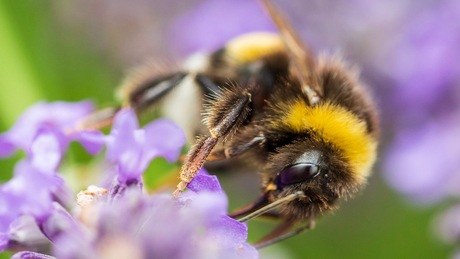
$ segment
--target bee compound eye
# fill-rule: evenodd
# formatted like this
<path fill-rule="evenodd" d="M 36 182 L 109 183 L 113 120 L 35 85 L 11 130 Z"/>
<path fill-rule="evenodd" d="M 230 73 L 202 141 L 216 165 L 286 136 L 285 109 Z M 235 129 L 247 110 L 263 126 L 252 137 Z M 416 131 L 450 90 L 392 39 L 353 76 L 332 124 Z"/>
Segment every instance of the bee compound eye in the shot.
<path fill-rule="evenodd" d="M 319 174 L 320 170 L 319 166 L 315 164 L 307 163 L 302 163 L 298 164 L 295 164 L 287 167 L 280 172 L 278 182 L 281 186 L 285 186 L 300 182 L 306 181 L 311 179 L 315 177 Z"/>

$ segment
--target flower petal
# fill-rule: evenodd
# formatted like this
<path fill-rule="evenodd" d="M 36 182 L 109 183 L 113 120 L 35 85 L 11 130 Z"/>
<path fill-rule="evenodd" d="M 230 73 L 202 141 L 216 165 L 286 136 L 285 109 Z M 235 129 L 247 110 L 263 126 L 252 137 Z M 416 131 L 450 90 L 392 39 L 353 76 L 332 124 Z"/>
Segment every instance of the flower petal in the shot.
<path fill-rule="evenodd" d="M 60 162 L 63 154 L 67 147 L 67 141 L 64 135 L 59 131 L 49 129 L 51 130 L 43 130 L 31 144 L 30 150 L 31 154 L 30 155 L 32 159 L 31 164 L 37 169 L 44 173 L 49 173 L 53 174 L 57 169 Z"/>
<path fill-rule="evenodd" d="M 218 180 L 216 176 L 210 175 L 209 176 L 205 170 L 206 169 L 200 169 L 200 170 L 197 176 L 189 183 L 187 187 L 191 190 L 198 193 L 203 191 L 214 192 L 222 192 L 222 189 Z"/>
<path fill-rule="evenodd" d="M 176 161 L 179 155 L 180 155 L 181 149 L 185 143 L 185 135 L 181 129 L 171 121 L 167 119 L 159 119 L 150 123 L 144 127 L 145 132 L 145 136 L 146 146 L 148 150 L 154 150 L 154 156 L 163 156 L 170 162 Z"/>
<path fill-rule="evenodd" d="M 20 117 L 12 128 L 5 134 L 2 136 L 7 137 L 9 143 L 10 143 L 16 147 L 26 150 L 29 148 L 30 144 L 36 136 L 37 132 L 42 129 L 58 129 L 62 131 L 69 128 L 72 128 L 78 120 L 88 115 L 93 109 L 92 103 L 88 101 L 84 101 L 73 103 L 63 102 L 56 102 L 50 103 L 40 102 L 28 108 Z M 6 141 L 4 140 L 0 142 L 5 143 Z"/>
<path fill-rule="evenodd" d="M 138 122 L 135 114 L 133 110 L 127 109 L 119 112 L 115 118 L 113 127 L 109 137 L 107 140 L 107 159 L 117 165 L 118 173 L 118 177 L 121 182 L 127 181 L 132 178 L 139 178 L 143 171 L 141 167 L 143 163 L 143 150 L 136 138 L 136 133 L 138 130 Z"/>
<path fill-rule="evenodd" d="M 16 147 L 14 145 L 8 138 L 8 134 L 1 134 L 0 137 L 0 157 L 6 157 L 10 156 L 16 151 Z"/>
<path fill-rule="evenodd" d="M 246 242 L 248 232 L 247 231 L 247 227 L 246 225 L 235 220 L 227 216 L 221 216 L 219 220 L 212 225 L 208 230 L 206 234 L 207 234 L 207 238 L 214 240 L 215 242 L 219 242 L 219 245 L 225 248 L 235 248 Z"/>
<path fill-rule="evenodd" d="M 79 142 L 86 150 L 88 152 L 92 155 L 95 155 L 101 151 L 104 146 L 106 139 L 105 135 L 102 133 L 98 131 L 92 131 L 88 130 L 86 131 L 77 131 L 73 133 L 69 136 L 72 140 Z"/>

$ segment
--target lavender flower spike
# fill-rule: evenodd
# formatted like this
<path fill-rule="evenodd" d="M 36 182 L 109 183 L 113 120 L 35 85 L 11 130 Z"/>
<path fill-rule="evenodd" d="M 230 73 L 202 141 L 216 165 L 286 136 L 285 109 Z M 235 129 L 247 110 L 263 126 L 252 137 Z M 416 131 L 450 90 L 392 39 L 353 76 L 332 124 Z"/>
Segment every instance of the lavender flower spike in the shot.
<path fill-rule="evenodd" d="M 203 169 L 189 185 L 189 190 L 176 199 L 170 194 L 159 194 L 150 196 L 143 192 L 141 177 L 151 159 L 157 156 L 164 156 L 169 162 L 177 159 L 185 139 L 184 132 L 167 120 L 157 120 L 140 129 L 134 112 L 128 109 L 122 111 L 116 116 L 112 130 L 109 136 L 102 138 L 96 137 L 96 142 L 107 143 L 107 158 L 115 165 L 116 173 L 115 185 L 109 190 L 92 187 L 79 195 L 80 210 L 75 210 L 76 214 L 72 215 L 55 201 L 57 189 L 62 187 L 66 183 L 58 176 L 57 171 L 72 135 L 60 127 L 39 126 L 33 131 L 34 135 L 26 147 L 28 157 L 17 165 L 14 177 L 0 187 L 0 251 L 19 243 L 21 249 L 31 250 L 17 253 L 13 258 L 33 258 L 42 259 L 63 258 L 245 258 L 258 258 L 258 251 L 247 243 L 247 226 L 227 216 L 228 201 L 216 177 L 208 175 Z M 31 251 L 41 251 L 25 235 L 30 234 L 31 226 L 39 236 L 40 246 L 52 246 L 52 256 Z M 22 225 L 17 222 L 27 217 L 32 225 Z"/>
<path fill-rule="evenodd" d="M 193 191 L 187 191 L 178 199 L 173 198 L 170 194 L 161 194 L 150 197 L 137 188 L 128 187 L 115 201 L 109 202 L 105 199 L 94 199 L 92 203 L 81 207 L 81 212 L 85 214 L 86 209 L 93 213 L 89 226 L 94 234 L 85 238 L 65 231 L 55 243 L 53 255 L 59 258 L 110 258 L 116 257 L 146 258 L 258 258 L 258 251 L 246 242 L 247 236 L 247 226 L 226 216 L 227 210 L 227 199 L 215 176 L 210 176 L 203 171 L 195 178 L 191 184 Z"/>
<path fill-rule="evenodd" d="M 181 148 L 185 143 L 185 136 L 180 129 L 168 120 L 161 119 L 150 123 L 142 129 L 139 128 L 137 118 L 133 110 L 127 109 L 119 112 L 115 118 L 111 133 L 107 138 L 107 159 L 116 165 L 117 177 L 115 184 L 111 191 L 115 195 L 122 189 L 132 184 L 139 184 L 141 181 L 141 176 L 152 159 L 161 155 L 171 162 L 177 159 L 180 153 Z"/>

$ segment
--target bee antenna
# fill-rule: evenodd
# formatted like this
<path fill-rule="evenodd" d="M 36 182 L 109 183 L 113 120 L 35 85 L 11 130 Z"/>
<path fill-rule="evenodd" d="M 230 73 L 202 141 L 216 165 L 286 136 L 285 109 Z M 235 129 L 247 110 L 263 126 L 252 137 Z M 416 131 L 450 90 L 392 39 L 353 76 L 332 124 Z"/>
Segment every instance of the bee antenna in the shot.
<path fill-rule="evenodd" d="M 299 191 L 292 194 L 288 195 L 273 202 L 249 214 L 237 220 L 240 222 L 245 222 L 268 212 L 269 211 L 274 209 L 284 204 L 301 197 L 305 197 L 305 194 L 301 191 Z"/>

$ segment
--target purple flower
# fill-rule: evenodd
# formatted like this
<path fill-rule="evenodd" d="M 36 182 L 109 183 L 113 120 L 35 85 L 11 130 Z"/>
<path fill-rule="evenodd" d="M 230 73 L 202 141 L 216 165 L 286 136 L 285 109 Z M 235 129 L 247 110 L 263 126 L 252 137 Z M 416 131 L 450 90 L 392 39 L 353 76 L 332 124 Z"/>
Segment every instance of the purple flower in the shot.
<path fill-rule="evenodd" d="M 34 105 L 25 111 L 10 130 L 0 136 L 0 157 L 9 156 L 18 148 L 29 152 L 31 144 L 41 130 L 51 129 L 63 133 L 67 130 L 71 130 L 77 121 L 88 115 L 93 109 L 93 105 L 87 101 L 80 102 L 74 103 L 59 102 L 49 103 L 41 102 Z"/>
<path fill-rule="evenodd" d="M 60 196 L 67 193 L 67 188 L 62 178 L 58 176 L 57 171 L 69 142 L 73 139 L 79 139 L 93 151 L 102 147 L 103 141 L 102 134 L 93 132 L 68 132 L 76 123 L 80 119 L 85 116 L 92 110 L 92 106 L 89 102 L 71 103 L 55 102 L 57 103 L 38 103 L 27 110 L 10 130 L 0 136 L 0 150 L 4 150 L 3 155 L 9 155 L 18 148 L 25 150 L 28 157 L 17 164 L 13 178 L 0 186 L 0 199 L 3 205 L 0 212 L 0 249 L 3 250 L 7 246 L 12 233 L 11 225 L 23 215 L 30 215 L 39 223 L 45 221 L 51 214 L 53 202 L 57 200 L 64 202 L 66 197 Z"/>
<path fill-rule="evenodd" d="M 2 205 L 0 211 L 0 251 L 6 248 L 11 232 L 11 224 L 17 220 L 21 215 L 30 215 L 34 217 L 37 222 L 45 221 L 52 211 L 52 204 L 58 191 L 64 187 L 64 182 L 57 174 L 57 167 L 62 155 L 58 140 L 53 135 L 46 132 L 37 137 L 31 144 L 31 157 L 20 161 L 16 166 L 13 178 L 0 186 L 0 200 Z"/>
<path fill-rule="evenodd" d="M 74 103 L 58 102 L 48 103 L 42 102 L 34 105 L 24 112 L 13 127 L 8 131 L 0 135 L 0 157 L 10 156 L 17 149 L 22 149 L 28 153 L 31 153 L 32 143 L 38 135 L 45 131 L 49 134 L 54 134 L 59 143 L 58 144 L 62 152 L 66 150 L 69 142 L 74 140 L 80 142 L 92 155 L 97 153 L 103 148 L 103 135 L 97 131 L 87 130 L 75 131 L 74 128 L 79 120 L 90 114 L 93 109 L 93 105 L 88 101 Z M 53 161 L 55 166 L 60 161 Z"/>
<path fill-rule="evenodd" d="M 246 243 L 247 229 L 245 225 L 226 216 L 227 208 L 227 201 L 215 176 L 209 176 L 203 172 L 190 184 L 196 187 L 195 192 L 186 192 L 180 199 L 174 199 L 171 195 L 159 194 L 150 197 L 141 192 L 138 188 L 129 188 L 115 201 L 100 200 L 94 204 L 97 208 L 92 210 L 98 213 L 92 216 L 97 219 L 91 235 L 82 237 L 71 233 L 64 233 L 56 240 L 54 254 L 58 258 L 83 258 L 123 256 L 131 256 L 135 255 L 141 258 L 257 258 L 258 254 L 256 250 Z"/>
<path fill-rule="evenodd" d="M 123 184 L 132 181 L 138 182 L 142 174 L 152 159 L 159 156 L 165 157 L 170 162 L 177 159 L 185 142 L 185 136 L 181 130 L 171 122 L 167 120 L 157 120 L 148 124 L 142 129 L 139 128 L 138 122 L 134 111 L 128 109 L 120 111 L 115 118 L 113 127 L 111 132 L 107 139 L 107 159 L 116 165 L 118 183 Z"/>
<path fill-rule="evenodd" d="M 0 200 L 2 203 L 2 207 L 0 211 L 0 251 L 6 248 L 9 239 L 10 239 L 12 223 L 22 215 L 32 215 L 38 221 L 44 221 L 50 214 L 52 209 L 53 197 L 53 192 L 59 188 L 64 182 L 56 175 L 46 172 L 42 172 L 33 167 L 29 161 L 23 159 L 16 167 L 14 177 L 6 183 L 0 186 Z"/>
<path fill-rule="evenodd" d="M 51 134 L 49 130 L 43 130 L 30 145 L 30 157 L 19 162 L 16 166 L 13 178 L 4 184 L 0 185 L 0 196 L 6 206 L 1 207 L 4 211 L 0 214 L 0 232 L 3 233 L 7 232 L 9 226 L 15 219 L 21 215 L 32 215 L 38 220 L 42 220 L 49 215 L 53 200 L 53 193 L 62 187 L 64 184 L 63 180 L 57 175 L 57 168 L 61 159 L 63 150 L 58 139 L 55 134 Z"/>
<path fill-rule="evenodd" d="M 459 183 L 459 179 L 458 168 L 460 168 L 460 146 L 457 141 L 460 130 L 460 121 L 456 118 L 448 118 L 443 120 L 439 120 L 417 130 L 412 129 L 398 134 L 394 142 L 388 151 L 387 157 L 384 161 L 385 176 L 390 184 L 398 190 L 412 199 L 418 202 L 434 202 L 444 198 L 458 189 Z"/>
<path fill-rule="evenodd" d="M 34 246 L 26 240 L 35 236 L 41 240 L 49 240 L 53 245 L 53 255 L 57 258 L 143 257 L 182 258 L 199 258 L 203 257 L 224 258 L 258 258 L 258 252 L 246 242 L 247 236 L 247 226 L 226 216 L 228 201 L 216 177 L 207 175 L 203 170 L 190 184 L 190 190 L 177 199 L 168 194 L 157 194 L 150 197 L 138 186 L 142 186 L 141 176 L 151 159 L 157 156 L 163 156 L 169 161 L 174 161 L 179 155 L 186 138 L 182 131 L 167 120 L 157 120 L 140 129 L 135 114 L 132 110 L 123 110 L 116 116 L 110 136 L 104 137 L 95 135 L 81 137 L 86 140 L 94 137 L 94 143 L 107 143 L 107 157 L 116 167 L 116 182 L 109 191 L 92 187 L 80 196 L 80 212 L 72 215 L 56 202 L 56 194 L 66 183 L 56 174 L 71 136 L 83 136 L 78 132 L 70 133 L 59 126 L 37 126 L 29 143 L 23 142 L 21 147 L 27 150 L 28 157 L 17 164 L 14 176 L 11 180 L 0 186 L 0 229 L 0 247 L 2 251 L 18 241 L 23 246 Z M 33 252 L 23 251 L 16 254 L 13 258 L 55 258 L 49 255 Z M 25 218 L 33 220 L 23 225 Z M 112 194 L 116 195 L 117 199 L 113 199 Z"/>

